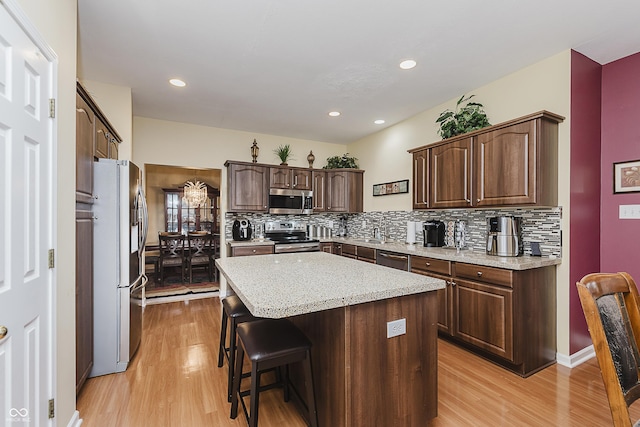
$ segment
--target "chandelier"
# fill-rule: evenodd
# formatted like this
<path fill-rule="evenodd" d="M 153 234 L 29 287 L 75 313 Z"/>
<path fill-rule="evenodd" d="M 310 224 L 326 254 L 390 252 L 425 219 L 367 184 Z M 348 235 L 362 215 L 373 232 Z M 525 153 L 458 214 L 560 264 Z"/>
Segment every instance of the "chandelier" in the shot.
<path fill-rule="evenodd" d="M 207 185 L 199 181 L 194 182 L 190 181 L 187 181 L 184 186 L 183 201 L 190 206 L 195 207 L 205 204 L 207 197 Z"/>

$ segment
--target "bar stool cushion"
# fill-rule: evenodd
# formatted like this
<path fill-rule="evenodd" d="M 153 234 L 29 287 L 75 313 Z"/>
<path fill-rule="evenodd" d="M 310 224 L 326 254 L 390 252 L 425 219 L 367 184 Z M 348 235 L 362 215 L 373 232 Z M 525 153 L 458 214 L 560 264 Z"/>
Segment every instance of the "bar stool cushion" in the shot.
<path fill-rule="evenodd" d="M 236 318 L 246 316 L 252 316 L 248 309 L 240 299 L 237 295 L 232 295 L 227 297 L 222 300 L 223 309 L 228 317 Z"/>
<path fill-rule="evenodd" d="M 285 319 L 267 319 L 238 325 L 238 334 L 243 343 L 246 352 L 251 361 L 263 362 L 269 359 L 281 359 L 291 354 L 300 354 L 304 357 L 304 352 L 311 347 L 311 343 L 307 337 L 294 325 L 289 321 Z"/>

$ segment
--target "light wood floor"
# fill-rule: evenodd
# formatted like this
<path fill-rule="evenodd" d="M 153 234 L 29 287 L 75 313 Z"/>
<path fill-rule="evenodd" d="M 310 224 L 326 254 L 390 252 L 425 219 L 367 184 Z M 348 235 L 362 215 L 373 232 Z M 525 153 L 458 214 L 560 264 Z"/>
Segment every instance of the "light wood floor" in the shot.
<path fill-rule="evenodd" d="M 77 405 L 84 427 L 203 426 L 247 426 L 241 412 L 236 420 L 229 419 L 229 405 L 226 400 L 226 384 L 227 366 L 217 367 L 218 343 L 220 324 L 220 304 L 218 297 L 148 306 L 143 315 L 143 339 L 140 348 L 127 372 L 89 379 L 78 396 Z M 438 417 L 430 423 L 430 427 L 470 426 L 612 426 L 609 409 L 596 360 L 591 360 L 573 369 L 554 365 L 526 379 L 519 377 L 445 341 L 439 340 Z M 280 389 L 260 393 L 260 427 L 296 427 L 306 425 L 292 403 L 283 403 Z M 640 406 L 632 410 L 636 419 L 640 418 Z"/>

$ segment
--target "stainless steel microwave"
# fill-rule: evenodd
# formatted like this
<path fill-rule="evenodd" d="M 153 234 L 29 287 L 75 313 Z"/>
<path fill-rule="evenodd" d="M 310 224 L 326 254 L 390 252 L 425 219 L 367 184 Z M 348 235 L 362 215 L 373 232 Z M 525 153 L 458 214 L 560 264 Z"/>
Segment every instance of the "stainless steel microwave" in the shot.
<path fill-rule="evenodd" d="M 277 189 L 271 188 L 269 194 L 269 213 L 274 214 L 311 214 L 313 211 L 313 191 L 306 191 L 290 189 Z"/>

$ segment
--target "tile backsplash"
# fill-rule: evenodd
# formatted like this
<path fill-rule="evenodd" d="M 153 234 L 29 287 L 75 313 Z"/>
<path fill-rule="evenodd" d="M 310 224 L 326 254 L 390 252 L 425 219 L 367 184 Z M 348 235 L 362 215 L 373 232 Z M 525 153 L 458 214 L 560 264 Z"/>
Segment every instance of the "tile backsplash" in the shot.
<path fill-rule="evenodd" d="M 367 212 L 354 214 L 320 213 L 309 215 L 277 215 L 253 213 L 234 214 L 229 212 L 225 216 L 225 229 L 226 239 L 231 240 L 231 229 L 234 218 L 245 217 L 255 226 L 260 227 L 265 221 L 290 220 L 297 220 L 309 225 L 318 225 L 332 228 L 334 237 L 337 232 L 341 217 L 347 217 L 347 236 L 356 238 L 373 237 L 374 227 L 385 226 L 387 238 L 394 241 L 407 241 L 408 221 L 416 222 L 416 245 L 423 245 L 422 223 L 431 220 L 441 220 L 448 226 L 457 220 L 466 221 L 466 248 L 484 252 L 486 243 L 486 218 L 496 216 L 513 216 L 521 218 L 524 249 L 525 256 L 531 253 L 531 242 L 538 242 L 543 256 L 553 255 L 558 257 L 562 256 L 561 237 L 561 227 L 562 207 L 552 208 L 515 208 L 476 210 L 468 209 L 451 210 Z"/>

